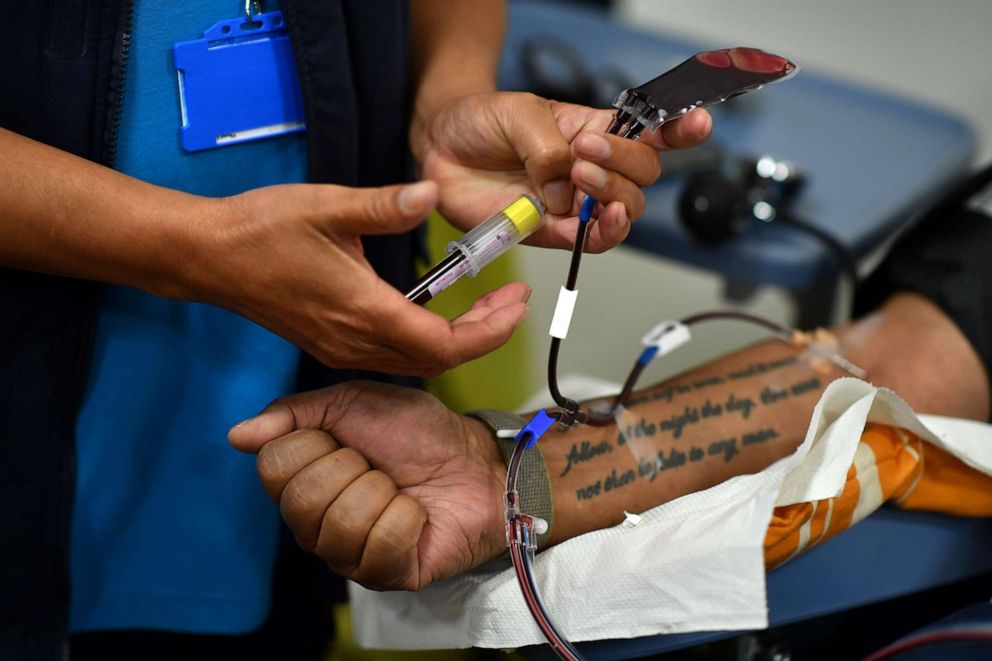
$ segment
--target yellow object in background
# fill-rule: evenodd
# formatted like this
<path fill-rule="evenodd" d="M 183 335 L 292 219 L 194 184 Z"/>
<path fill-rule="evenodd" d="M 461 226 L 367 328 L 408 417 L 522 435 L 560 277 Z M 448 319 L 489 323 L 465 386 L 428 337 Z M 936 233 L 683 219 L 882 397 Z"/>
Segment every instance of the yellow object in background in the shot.
<path fill-rule="evenodd" d="M 509 342 L 498 350 L 427 381 L 427 389 L 453 410 L 459 413 L 478 408 L 495 408 L 513 411 L 522 404 L 541 384 L 531 382 L 526 367 L 533 358 L 533 346 L 520 328 Z M 451 320 L 470 308 L 477 297 L 515 280 L 514 259 L 512 250 L 498 258 L 475 277 L 463 277 L 427 304 L 427 308 Z M 445 245 L 463 234 L 435 212 L 429 218 L 427 224 L 429 264 L 435 263 L 445 256 Z M 527 207 L 532 208 L 531 202 L 523 200 Z"/>

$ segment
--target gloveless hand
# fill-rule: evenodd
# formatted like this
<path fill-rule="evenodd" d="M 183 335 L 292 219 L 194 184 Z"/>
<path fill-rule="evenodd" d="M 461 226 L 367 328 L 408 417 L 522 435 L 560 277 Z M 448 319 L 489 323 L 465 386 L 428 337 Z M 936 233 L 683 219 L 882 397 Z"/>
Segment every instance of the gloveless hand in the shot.
<path fill-rule="evenodd" d="M 602 252 L 620 243 L 630 231 L 630 222 L 640 217 L 646 205 L 641 187 L 655 183 L 663 170 L 658 150 L 696 146 L 708 139 L 712 122 L 706 110 L 696 110 L 654 132 L 644 132 L 637 142 L 604 133 L 614 112 L 548 100 L 527 93 L 499 92 L 457 97 L 444 103 L 429 117 L 416 117 L 411 132 L 411 146 L 425 177 L 438 182 L 441 193 L 439 210 L 453 223 L 466 231 L 524 192 L 537 192 L 549 208 L 548 221 L 527 242 L 535 246 L 571 248 L 576 233 L 577 215 L 585 194 L 591 195 L 602 205 L 587 237 L 586 248 L 589 252 Z"/>
<path fill-rule="evenodd" d="M 437 203 L 437 188 L 432 181 L 412 185 L 360 189 L 329 185 L 288 185 L 263 188 L 215 202 L 200 256 L 201 267 L 196 271 L 193 297 L 235 311 L 291 341 L 329 366 L 358 368 L 397 374 L 433 375 L 502 346 L 525 315 L 529 286 L 515 282 L 478 299 L 469 311 L 451 322 L 406 300 L 403 295 L 378 277 L 365 259 L 359 236 L 407 231 L 417 225 Z"/>
<path fill-rule="evenodd" d="M 301 547 L 318 555 L 335 571 L 370 588 L 415 590 L 478 565 L 504 551 L 501 498 L 507 468 L 489 432 L 480 422 L 454 414 L 427 392 L 368 382 L 352 382 L 277 400 L 260 415 L 231 429 L 229 441 L 241 451 L 258 452 L 257 467 L 263 486 L 280 507 L 283 517 Z"/>

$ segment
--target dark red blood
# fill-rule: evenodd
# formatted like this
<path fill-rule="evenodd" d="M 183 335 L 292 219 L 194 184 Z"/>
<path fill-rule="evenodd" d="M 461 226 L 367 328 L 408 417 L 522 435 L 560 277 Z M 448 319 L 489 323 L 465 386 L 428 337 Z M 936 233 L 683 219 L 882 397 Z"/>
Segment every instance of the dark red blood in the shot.
<path fill-rule="evenodd" d="M 753 48 L 739 47 L 728 50 L 729 56 L 737 68 L 747 71 L 759 73 L 773 73 L 789 71 L 795 66 L 785 58 Z"/>
<path fill-rule="evenodd" d="M 720 68 L 726 68 L 731 66 L 732 62 L 727 50 L 721 50 L 719 51 L 713 51 L 703 52 L 696 55 L 697 60 L 709 66 Z"/>

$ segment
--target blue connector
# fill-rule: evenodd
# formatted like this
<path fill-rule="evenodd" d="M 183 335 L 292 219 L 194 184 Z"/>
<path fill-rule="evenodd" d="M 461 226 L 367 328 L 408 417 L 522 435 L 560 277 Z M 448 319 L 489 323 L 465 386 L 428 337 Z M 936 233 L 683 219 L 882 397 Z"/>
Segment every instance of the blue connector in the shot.
<path fill-rule="evenodd" d="M 537 441 L 557 420 L 548 415 L 545 409 L 540 409 L 517 434 L 516 439 L 518 441 L 523 438 L 525 434 L 530 434 L 530 438 L 525 449 L 530 449 Z"/>
<path fill-rule="evenodd" d="M 644 349 L 644 350 L 638 359 L 637 363 L 642 366 L 646 366 L 648 364 L 654 359 L 657 354 L 659 349 L 658 346 L 651 346 Z"/>
<path fill-rule="evenodd" d="M 588 222 L 592 217 L 593 211 L 597 203 L 595 199 L 587 195 L 581 208 L 579 216 L 579 222 Z"/>

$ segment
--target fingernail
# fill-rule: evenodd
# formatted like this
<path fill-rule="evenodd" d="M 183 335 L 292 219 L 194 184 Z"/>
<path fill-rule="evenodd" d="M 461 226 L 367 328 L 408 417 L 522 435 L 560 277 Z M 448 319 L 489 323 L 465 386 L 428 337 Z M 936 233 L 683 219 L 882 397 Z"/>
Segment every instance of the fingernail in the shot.
<path fill-rule="evenodd" d="M 528 305 L 524 305 L 521 313 L 515 322 L 513 327 L 519 326 L 525 319 L 530 309 Z"/>
<path fill-rule="evenodd" d="M 240 422 L 230 429 L 231 431 L 246 432 L 250 432 L 258 426 L 258 419 L 265 415 L 264 413 L 257 416 L 253 417 Z"/>
<path fill-rule="evenodd" d="M 590 162 L 580 162 L 578 165 L 578 173 L 582 181 L 589 187 L 598 190 L 604 188 L 607 182 L 607 174 L 604 169 Z"/>
<path fill-rule="evenodd" d="M 397 201 L 400 211 L 405 214 L 421 213 L 428 211 L 427 207 L 433 203 L 433 199 L 435 187 L 432 181 L 423 181 L 404 187 L 400 192 Z"/>
<path fill-rule="evenodd" d="M 577 148 L 580 154 L 589 158 L 602 159 L 609 156 L 611 152 L 611 148 L 609 142 L 602 136 L 592 133 L 582 133 L 578 138 Z"/>
<path fill-rule="evenodd" d="M 550 182 L 544 185 L 543 190 L 544 201 L 549 210 L 555 213 L 566 213 L 571 206 L 571 192 L 569 182 L 558 179 Z"/>
<path fill-rule="evenodd" d="M 533 292 L 533 288 L 529 286 L 528 287 L 522 299 L 523 302 L 527 302 L 530 299 Z"/>
<path fill-rule="evenodd" d="M 706 135 L 708 135 L 712 129 L 712 125 L 713 121 L 712 116 L 706 111 L 702 111 L 704 112 L 703 117 L 704 117 L 703 130 L 702 132 Z"/>
<path fill-rule="evenodd" d="M 232 431 L 242 432 L 251 434 L 261 428 L 265 424 L 281 413 L 277 410 L 268 410 L 260 413 L 256 416 L 245 420 L 232 427 Z"/>
<path fill-rule="evenodd" d="M 619 219 L 621 227 L 626 227 L 630 225 L 629 217 L 625 205 L 621 209 L 619 216 Z"/>

